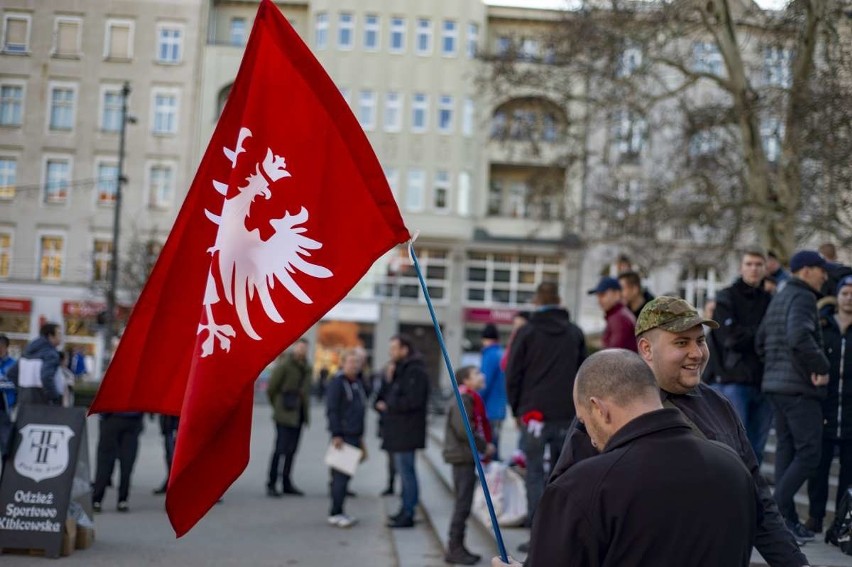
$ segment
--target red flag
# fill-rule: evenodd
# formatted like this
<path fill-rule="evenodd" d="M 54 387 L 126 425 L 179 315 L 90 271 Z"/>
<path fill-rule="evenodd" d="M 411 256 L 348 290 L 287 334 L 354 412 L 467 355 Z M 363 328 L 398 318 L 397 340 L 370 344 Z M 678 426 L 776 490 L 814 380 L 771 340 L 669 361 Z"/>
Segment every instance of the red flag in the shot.
<path fill-rule="evenodd" d="M 238 75 L 229 94 L 228 101 L 162 253 L 137 304 L 90 412 L 143 411 L 180 415 L 181 419 L 166 500 L 168 514 L 178 537 L 193 527 L 246 467 L 248 457 L 254 381 L 267 364 L 343 298 L 379 256 L 409 237 L 381 168 L 366 137 L 334 84 L 271 0 L 262 0 Z"/>

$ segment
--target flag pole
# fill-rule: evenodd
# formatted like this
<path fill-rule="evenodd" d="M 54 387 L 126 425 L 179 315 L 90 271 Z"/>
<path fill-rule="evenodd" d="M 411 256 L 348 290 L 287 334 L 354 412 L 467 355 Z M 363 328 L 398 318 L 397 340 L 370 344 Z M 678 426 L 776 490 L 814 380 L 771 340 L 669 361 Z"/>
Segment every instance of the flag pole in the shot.
<path fill-rule="evenodd" d="M 473 456 L 482 491 L 483 491 L 501 559 L 505 564 L 509 562 L 501 532 L 499 527 L 483 469 L 479 457 L 470 423 L 462 400 L 457 381 L 443 337 L 421 269 L 414 250 L 413 244 L 417 234 L 409 242 L 408 251 L 426 300 L 427 305 L 453 387 L 453 391 L 465 428 L 469 445 Z"/>

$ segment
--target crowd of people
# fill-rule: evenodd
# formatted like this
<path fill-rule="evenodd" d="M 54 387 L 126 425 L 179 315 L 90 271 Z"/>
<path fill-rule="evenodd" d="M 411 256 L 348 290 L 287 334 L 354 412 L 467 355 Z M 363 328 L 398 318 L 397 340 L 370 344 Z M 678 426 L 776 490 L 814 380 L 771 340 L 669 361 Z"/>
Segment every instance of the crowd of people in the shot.
<path fill-rule="evenodd" d="M 472 448 L 456 398 L 448 400 L 442 457 L 451 466 L 455 503 L 445 560 L 452 564 L 474 565 L 482 558 L 465 547 L 465 534 L 477 485 L 476 461 L 514 461 L 523 464 L 530 540 L 519 547 L 530 565 L 748 565 L 754 547 L 772 567 L 799 567 L 809 564 L 800 547 L 825 530 L 827 540 L 837 536 L 838 522 L 827 524 L 829 474 L 836 455 L 840 462 L 835 509 L 852 483 L 852 343 L 852 269 L 838 262 L 833 247 L 799 251 L 790 258 L 788 271 L 760 247 L 743 250 L 737 280 L 717 293 L 704 313 L 679 297 L 651 295 L 630 265 L 615 277 L 604 276 L 588 293 L 596 297 L 606 324 L 599 343 L 591 344 L 562 303 L 556 283 L 539 283 L 530 312 L 518 312 L 505 347 L 492 323 L 481 330 L 481 364 L 456 371 L 460 400 L 474 439 Z M 333 449 L 354 448 L 366 459 L 365 424 L 371 407 L 378 416 L 382 450 L 388 454 L 388 483 L 383 495 L 395 495 L 395 478 L 401 479 L 399 509 L 386 523 L 393 530 L 413 527 L 420 497 L 415 454 L 426 446 L 430 377 L 412 339 L 401 333 L 388 342 L 389 363 L 371 374 L 366 349 L 356 347 L 342 352 L 338 371 L 323 381 L 326 424 Z M 310 425 L 313 380 L 307 340 L 300 339 L 276 361 L 266 390 L 276 431 L 265 491 L 270 498 L 302 495 L 292 476 L 303 427 Z M 8 339 L 0 335 L 0 449 L 6 454 L 14 404 L 63 404 L 59 327 L 48 323 L 17 361 L 8 356 Z M 92 499 L 99 511 L 117 460 L 120 467 L 117 509 L 127 512 L 130 482 L 143 420 L 142 413 L 102 414 Z M 359 521 L 345 511 L 352 473 L 329 469 L 329 525 L 348 529 Z M 179 420 L 173 416 L 160 417 L 168 475 Z M 772 490 L 760 468 L 771 427 L 777 438 Z M 501 446 L 501 433 L 510 411 L 520 433 L 517 446 Z M 807 483 L 809 516 L 800 519 L 793 497 Z M 165 493 L 166 482 L 154 492 Z"/>

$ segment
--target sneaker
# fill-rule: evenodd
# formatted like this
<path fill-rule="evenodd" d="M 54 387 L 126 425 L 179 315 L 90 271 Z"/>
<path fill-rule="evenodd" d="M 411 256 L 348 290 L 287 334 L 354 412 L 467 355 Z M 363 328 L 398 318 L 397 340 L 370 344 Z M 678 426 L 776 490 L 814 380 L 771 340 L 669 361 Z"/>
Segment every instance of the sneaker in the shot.
<path fill-rule="evenodd" d="M 386 489 L 381 493 L 381 496 L 390 496 L 394 495 L 394 489 L 391 487 L 390 487 Z"/>
<path fill-rule="evenodd" d="M 356 518 L 349 516 L 345 514 L 341 514 L 336 524 L 337 527 L 342 528 L 349 528 L 354 525 L 358 523 L 358 521 Z"/>
<path fill-rule="evenodd" d="M 127 502 L 125 501 L 119 501 L 117 505 L 117 511 L 122 512 L 129 512 L 129 507 Z"/>
<path fill-rule="evenodd" d="M 797 521 L 796 522 L 786 521 L 786 525 L 788 529 L 793 535 L 796 540 L 800 545 L 807 542 L 815 540 L 815 534 L 806 528 L 804 525 Z"/>
<path fill-rule="evenodd" d="M 102 507 L 101 502 L 93 502 L 92 505 L 94 512 L 98 512 L 98 513 L 102 511 Z"/>
<path fill-rule="evenodd" d="M 463 548 L 459 548 L 455 549 L 452 549 L 446 553 L 444 559 L 447 564 L 467 565 L 475 565 L 480 561 L 481 557 L 470 552 Z"/>
<path fill-rule="evenodd" d="M 396 518 L 390 520 L 386 525 L 390 528 L 414 528 L 414 522 L 413 517 L 407 515 L 403 515 Z"/>
<path fill-rule="evenodd" d="M 281 493 L 286 495 L 303 496 L 305 492 L 303 492 L 291 484 L 290 486 L 284 488 Z"/>
<path fill-rule="evenodd" d="M 266 492 L 266 496 L 274 498 L 278 498 L 282 497 L 282 493 L 279 491 L 274 487 L 267 487 Z"/>
<path fill-rule="evenodd" d="M 336 514 L 338 515 L 333 515 L 328 517 L 327 520 L 328 524 L 333 526 L 337 526 L 342 518 L 344 516 L 341 514 Z"/>

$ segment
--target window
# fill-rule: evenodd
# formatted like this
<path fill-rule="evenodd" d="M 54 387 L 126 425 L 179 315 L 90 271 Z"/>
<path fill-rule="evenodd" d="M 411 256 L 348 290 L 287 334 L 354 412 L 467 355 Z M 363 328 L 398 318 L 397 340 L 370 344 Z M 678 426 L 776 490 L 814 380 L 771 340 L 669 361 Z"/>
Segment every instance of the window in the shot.
<path fill-rule="evenodd" d="M 247 26 L 246 19 L 241 17 L 234 17 L 230 19 L 229 26 L 229 44 L 236 46 L 241 46 L 245 45 L 247 37 Z"/>
<path fill-rule="evenodd" d="M 777 162 L 781 155 L 782 143 L 785 133 L 785 126 L 784 122 L 775 117 L 770 116 L 762 120 L 760 130 L 762 143 L 767 159 L 771 164 Z"/>
<path fill-rule="evenodd" d="M 0 278 L 8 278 L 10 274 L 12 254 L 12 233 L 7 231 L 2 231 L 0 234 Z"/>
<path fill-rule="evenodd" d="M 107 59 L 122 60 L 130 60 L 133 56 L 133 49 L 132 51 L 134 24 L 131 20 L 108 20 L 106 26 L 106 33 L 104 57 Z"/>
<path fill-rule="evenodd" d="M 161 135 L 166 134 L 175 134 L 177 131 L 177 120 L 178 100 L 177 93 L 160 90 L 153 90 L 153 110 L 152 133 Z"/>
<path fill-rule="evenodd" d="M 113 249 L 111 240 L 104 238 L 96 238 L 94 242 L 92 260 L 92 281 L 105 283 L 109 278 L 112 260 L 112 255 Z"/>
<path fill-rule="evenodd" d="M 76 86 L 64 85 L 57 85 L 50 88 L 50 99 L 49 126 L 50 130 L 61 130 L 68 131 L 73 130 L 74 125 L 76 94 Z"/>
<path fill-rule="evenodd" d="M 338 26 L 338 48 L 346 50 L 352 49 L 354 41 L 354 31 L 355 19 L 353 13 L 344 12 L 339 13 Z"/>
<path fill-rule="evenodd" d="M 321 12 L 316 14 L 315 19 L 315 47 L 318 49 L 325 49 L 328 44 L 328 29 L 329 23 L 328 18 L 328 14 Z"/>
<path fill-rule="evenodd" d="M 640 154 L 643 146 L 646 128 L 645 121 L 634 112 L 627 110 L 616 111 L 614 119 L 615 137 L 616 150 L 620 156 L 637 158 Z"/>
<path fill-rule="evenodd" d="M 406 23 L 404 18 L 398 17 L 391 18 L 389 45 L 389 51 L 392 53 L 401 53 L 405 51 L 405 41 Z"/>
<path fill-rule="evenodd" d="M 9 200 L 14 198 L 16 190 L 16 159 L 12 157 L 0 157 L 0 200 Z"/>
<path fill-rule="evenodd" d="M 149 191 L 151 207 L 160 209 L 169 208 L 172 204 L 174 196 L 174 179 L 173 166 L 166 164 L 155 164 L 150 166 L 148 175 L 149 179 Z"/>
<path fill-rule="evenodd" d="M 97 164 L 96 168 L 97 176 L 96 180 L 97 196 L 97 200 L 98 204 L 113 204 L 116 198 L 116 194 L 118 174 L 118 168 L 117 164 L 112 162 L 106 163 L 102 162 Z"/>
<path fill-rule="evenodd" d="M 364 130 L 372 130 L 375 128 L 376 118 L 376 93 L 371 90 L 362 90 L 359 95 L 358 118 L 361 125 Z"/>
<path fill-rule="evenodd" d="M 549 281 L 561 286 L 563 279 L 562 260 L 557 256 L 540 256 L 524 254 L 488 253 L 471 251 L 468 255 L 465 266 L 465 302 L 476 304 L 490 304 L 494 303 L 513 306 L 531 305 L 536 285 L 540 282 Z"/>
<path fill-rule="evenodd" d="M 434 180 L 433 199 L 433 206 L 435 210 L 443 212 L 448 210 L 450 199 L 450 176 L 448 172 L 444 170 L 439 170 L 435 172 Z"/>
<path fill-rule="evenodd" d="M 693 71 L 719 76 L 723 76 L 724 70 L 724 62 L 721 54 L 716 44 L 711 42 L 695 42 L 693 45 Z"/>
<path fill-rule="evenodd" d="M 432 46 L 433 28 L 431 20 L 427 18 L 418 18 L 416 25 L 415 52 L 419 55 L 430 55 L 432 52 Z"/>
<path fill-rule="evenodd" d="M 44 203 L 56 204 L 66 203 L 68 199 L 70 190 L 71 170 L 71 162 L 69 158 L 51 158 L 46 161 L 45 172 L 45 184 Z"/>
<path fill-rule="evenodd" d="M 172 24 L 159 26 L 157 33 L 157 61 L 161 63 L 176 64 L 182 60 L 182 47 L 183 27 Z"/>
<path fill-rule="evenodd" d="M 478 52 L 479 30 L 478 24 L 474 23 L 469 23 L 467 33 L 467 45 L 466 52 L 468 58 L 475 58 Z"/>
<path fill-rule="evenodd" d="M 428 114 L 429 106 L 428 95 L 421 93 L 414 93 L 412 100 L 412 132 L 424 132 L 428 126 Z"/>
<path fill-rule="evenodd" d="M 642 182 L 638 179 L 619 180 L 616 185 L 615 194 L 617 207 L 615 212 L 616 218 L 620 220 L 630 216 L 638 214 L 645 200 L 645 195 Z"/>
<path fill-rule="evenodd" d="M 453 118 L 454 104 L 453 97 L 449 95 L 443 95 L 439 98 L 438 111 L 438 131 L 442 133 L 451 133 L 453 129 Z"/>
<path fill-rule="evenodd" d="M 398 202 L 399 190 L 399 173 L 398 169 L 391 167 L 385 167 L 384 170 L 385 176 L 392 193 Z"/>
<path fill-rule="evenodd" d="M 524 37 L 521 40 L 518 52 L 518 58 L 522 60 L 531 61 L 535 61 L 539 59 L 541 52 L 539 41 L 533 38 Z"/>
<path fill-rule="evenodd" d="M 24 54 L 29 51 L 28 46 L 30 27 L 30 16 L 26 14 L 10 14 L 5 14 L 4 21 L 3 50 L 6 53 L 19 54 Z"/>
<path fill-rule="evenodd" d="M 642 64 L 642 49 L 633 45 L 628 45 L 620 53 L 616 68 L 616 76 L 619 78 L 623 78 L 631 76 Z"/>
<path fill-rule="evenodd" d="M 22 111 L 24 92 L 24 86 L 5 84 L 0 86 L 0 125 L 5 126 L 20 126 L 22 122 Z"/>
<path fill-rule="evenodd" d="M 425 175 L 424 171 L 420 169 L 411 169 L 408 173 L 406 192 L 405 208 L 409 211 L 422 211 L 424 207 Z"/>
<path fill-rule="evenodd" d="M 80 53 L 81 42 L 80 41 L 80 32 L 82 22 L 80 18 L 57 17 L 55 20 L 53 54 L 58 57 L 78 57 Z"/>
<path fill-rule="evenodd" d="M 513 43 L 511 37 L 507 36 L 498 36 L 496 40 L 495 51 L 498 56 L 508 56 L 511 52 Z"/>
<path fill-rule="evenodd" d="M 402 112 L 403 100 L 401 92 L 390 91 L 386 93 L 384 113 L 384 129 L 388 132 L 399 132 L 402 128 Z"/>
<path fill-rule="evenodd" d="M 122 107 L 122 100 L 121 87 L 102 87 L 101 130 L 105 132 L 119 132 L 121 127 Z"/>
<path fill-rule="evenodd" d="M 452 20 L 444 20 L 442 27 L 442 54 L 445 56 L 455 56 L 457 49 L 457 42 L 458 34 L 457 23 Z"/>
<path fill-rule="evenodd" d="M 790 88 L 792 84 L 791 64 L 792 64 L 792 49 L 777 46 L 765 47 L 764 54 L 764 76 L 766 84 L 770 86 L 784 88 Z"/>
<path fill-rule="evenodd" d="M 39 279 L 42 281 L 60 281 L 62 277 L 62 273 L 64 252 L 64 236 L 60 235 L 41 235 L 39 243 Z"/>
<path fill-rule="evenodd" d="M 364 20 L 364 37 L 363 41 L 365 50 L 370 51 L 374 51 L 378 50 L 380 42 L 380 23 L 379 16 L 374 14 L 366 14 Z"/>
<path fill-rule="evenodd" d="M 377 297 L 392 298 L 407 301 L 425 302 L 416 272 L 402 249 L 394 249 L 390 260 L 386 265 L 386 274 L 382 275 L 375 286 L 375 293 Z M 428 291 L 434 303 L 445 303 L 449 300 L 450 260 L 447 250 L 423 248 L 417 251 L 418 259 Z M 401 254 L 402 262 L 394 261 L 400 259 Z"/>
<path fill-rule="evenodd" d="M 469 97 L 464 99 L 463 105 L 462 124 L 462 132 L 464 136 L 469 137 L 473 135 L 475 109 L 473 100 Z"/>

